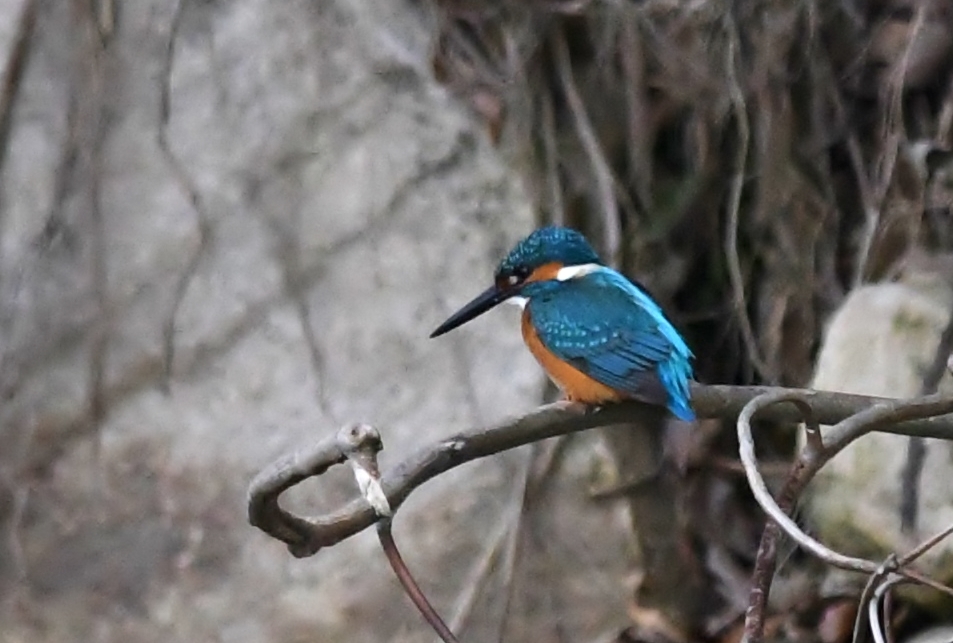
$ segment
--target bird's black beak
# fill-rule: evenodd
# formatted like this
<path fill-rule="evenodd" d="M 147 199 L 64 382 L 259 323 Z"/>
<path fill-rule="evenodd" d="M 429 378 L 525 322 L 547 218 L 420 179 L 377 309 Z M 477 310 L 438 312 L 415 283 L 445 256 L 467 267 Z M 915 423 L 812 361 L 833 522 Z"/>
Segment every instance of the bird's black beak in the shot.
<path fill-rule="evenodd" d="M 476 297 L 451 316 L 430 334 L 430 338 L 434 338 L 444 334 L 473 319 L 496 306 L 507 299 L 518 294 L 520 287 L 518 286 L 503 288 L 494 285 Z"/>

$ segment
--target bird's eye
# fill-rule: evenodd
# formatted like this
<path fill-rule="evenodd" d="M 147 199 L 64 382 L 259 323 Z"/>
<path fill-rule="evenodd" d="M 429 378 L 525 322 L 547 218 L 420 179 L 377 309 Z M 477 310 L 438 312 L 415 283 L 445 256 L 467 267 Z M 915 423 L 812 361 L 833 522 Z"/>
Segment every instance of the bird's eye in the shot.
<path fill-rule="evenodd" d="M 506 277 L 506 285 L 512 287 L 521 284 L 528 278 L 532 271 L 526 265 L 519 265 L 514 268 L 512 273 Z"/>
<path fill-rule="evenodd" d="M 511 288 L 522 284 L 532 273 L 531 269 L 524 265 L 518 265 L 508 272 L 500 274 L 497 278 L 497 284 L 501 287 Z"/>

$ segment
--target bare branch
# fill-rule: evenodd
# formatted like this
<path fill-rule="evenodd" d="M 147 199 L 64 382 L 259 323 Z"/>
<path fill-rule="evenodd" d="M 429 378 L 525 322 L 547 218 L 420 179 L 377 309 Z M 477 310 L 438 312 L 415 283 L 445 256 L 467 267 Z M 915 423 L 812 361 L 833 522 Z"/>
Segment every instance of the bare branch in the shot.
<path fill-rule="evenodd" d="M 432 606 L 410 573 L 400 554 L 392 535 L 389 518 L 378 523 L 378 533 L 381 544 L 387 558 L 405 591 L 412 601 L 444 643 L 460 643 Z"/>
<path fill-rule="evenodd" d="M 446 642 L 456 640 L 415 584 L 394 545 L 389 526 L 393 514 L 415 488 L 443 472 L 470 461 L 522 445 L 591 428 L 629 422 L 652 422 L 665 412 L 660 408 L 636 402 L 614 404 L 595 409 L 576 403 L 558 402 L 496 425 L 469 430 L 418 451 L 381 478 L 375 454 L 383 447 L 378 431 L 366 425 L 352 425 L 302 451 L 286 455 L 262 471 L 251 483 L 248 498 L 249 522 L 285 544 L 295 557 L 306 557 L 351 536 L 384 519 L 377 529 L 384 549 L 406 591 L 431 625 Z M 952 590 L 903 566 L 948 534 L 937 535 L 898 563 L 896 556 L 881 564 L 836 553 L 806 534 L 787 516 L 801 491 L 827 461 L 854 440 L 872 430 L 953 440 L 953 399 L 936 395 L 912 400 L 897 400 L 817 391 L 763 387 L 711 386 L 692 384 L 692 398 L 697 417 L 730 419 L 740 412 L 737 422 L 741 459 L 755 498 L 771 518 L 762 539 L 745 627 L 745 641 L 753 643 L 761 640 L 764 611 L 776 560 L 776 541 L 781 528 L 806 550 L 832 565 L 877 576 L 885 581 L 900 577 L 952 594 Z M 750 423 L 755 414 L 776 421 L 797 421 L 802 415 L 812 434 L 791 471 L 778 503 L 772 498 L 758 471 Z M 351 461 L 363 497 L 325 516 L 307 520 L 283 510 L 278 503 L 281 492 L 344 461 Z M 819 424 L 834 424 L 822 441 Z M 881 585 L 872 581 L 868 591 L 875 592 Z"/>
<path fill-rule="evenodd" d="M 305 556 L 309 553 L 298 553 L 298 548 L 313 540 L 316 525 L 283 510 L 277 502 L 281 493 L 310 477 L 321 475 L 334 465 L 345 462 L 347 447 L 358 448 L 362 441 L 341 444 L 338 435 L 321 440 L 311 447 L 283 456 L 261 471 L 252 481 L 247 500 L 249 522 L 275 538 L 287 544 L 293 555 Z M 359 436 L 368 443 L 375 441 L 380 442 L 380 437 L 376 433 Z M 343 535 L 334 542 L 347 536 Z"/>
<path fill-rule="evenodd" d="M 106 231 L 102 203 L 102 192 L 104 159 L 103 148 L 109 125 L 104 99 L 107 90 L 106 63 L 107 49 L 99 34 L 96 17 L 91 6 L 81 13 L 87 81 L 93 122 L 89 138 L 86 145 L 91 175 L 87 188 L 89 214 L 91 259 L 90 270 L 91 294 L 96 303 L 96 317 L 92 329 L 88 365 L 87 415 L 93 426 L 98 427 L 106 415 L 105 374 L 109 348 L 110 329 L 112 324 L 108 277 Z M 99 444 L 97 440 L 96 447 L 98 453 Z"/>
<path fill-rule="evenodd" d="M 764 626 L 765 613 L 771 583 L 776 569 L 777 553 L 777 542 L 781 533 L 781 527 L 777 522 L 769 520 L 764 528 L 756 556 L 744 627 L 744 636 L 749 643 L 760 642 Z M 813 454 L 823 449 L 823 443 L 818 422 L 813 411 L 800 394 L 783 392 L 768 394 L 752 401 L 746 409 L 755 407 L 760 399 L 764 400 L 761 408 L 784 401 L 792 403 L 804 415 L 808 442 L 804 453 Z M 805 473 L 805 458 L 803 453 L 794 463 L 779 494 L 778 507 L 785 515 L 791 515 L 798 496 L 809 478 Z M 749 448 L 753 458 L 753 442 L 740 441 L 742 453 L 747 453 Z M 745 473 L 750 475 L 751 467 L 743 454 L 742 462 Z M 759 481 L 763 484 L 759 473 L 755 470 Z"/>
<path fill-rule="evenodd" d="M 913 562 L 941 541 L 953 533 L 953 524 L 925 541 L 899 559 L 895 553 L 891 553 L 881 565 L 877 572 L 871 575 L 866 584 L 858 603 L 859 607 L 868 604 L 868 623 L 876 639 L 880 633 L 880 627 L 876 614 L 876 607 L 885 590 L 895 584 L 910 581 L 897 576 L 890 576 L 889 572 L 894 569 L 905 567 Z M 860 643 L 864 632 L 863 626 L 863 609 L 858 609 L 855 620 L 852 643 Z M 930 581 L 924 584 L 950 595 L 953 591 L 945 586 L 935 587 Z"/>
<path fill-rule="evenodd" d="M 617 201 L 615 194 L 615 178 L 608 160 L 585 108 L 585 104 L 578 91 L 573 76 L 566 38 L 560 30 L 553 35 L 554 57 L 561 84 L 565 93 L 566 100 L 572 113 L 577 134 L 591 165 L 602 210 L 603 228 L 603 251 L 610 265 L 616 266 L 619 262 L 621 245 L 621 235 Z"/>
<path fill-rule="evenodd" d="M 880 584 L 874 592 L 873 596 L 868 605 L 868 616 L 872 633 L 875 643 L 887 643 L 885 636 L 889 623 L 889 619 L 886 614 L 887 610 L 885 604 L 885 617 L 882 625 L 879 621 L 879 609 L 881 601 L 885 594 L 892 586 L 903 582 L 903 579 L 894 577 Z"/>
<path fill-rule="evenodd" d="M 913 562 L 929 550 L 935 546 L 941 541 L 953 534 L 953 523 L 943 530 L 930 538 L 926 540 L 899 560 L 899 565 L 907 565 Z"/>
<path fill-rule="evenodd" d="M 901 530 L 905 533 L 914 533 L 917 527 L 919 502 L 919 484 L 926 456 L 926 445 L 923 438 L 910 437 L 905 465 L 901 474 L 901 498 L 899 512 L 901 524 Z M 933 360 L 924 374 L 921 389 L 921 395 L 929 395 L 935 393 L 946 369 L 947 363 L 953 350 L 953 311 L 951 311 L 947 324 L 942 332 L 935 350 Z"/>
<path fill-rule="evenodd" d="M 862 606 L 869 602 L 880 584 L 888 574 L 889 570 L 896 567 L 896 556 L 892 553 L 882 564 L 876 573 L 871 575 L 868 579 L 860 598 L 858 602 L 858 608 L 856 612 L 852 639 L 852 643 L 860 643 L 862 639 L 862 635 L 865 630 L 862 626 L 864 621 L 863 617 L 864 613 Z"/>
<path fill-rule="evenodd" d="M 753 416 L 766 407 L 786 401 L 806 403 L 806 399 L 795 392 L 780 390 L 759 396 L 746 405 L 737 422 L 741 459 L 744 464 L 749 483 L 756 499 L 768 515 L 805 550 L 828 563 L 844 569 L 869 573 L 877 573 L 878 565 L 867 560 L 843 555 L 835 552 L 804 533 L 789 516 L 780 509 L 758 473 L 750 422 Z M 891 421 L 899 422 L 953 412 L 953 398 L 938 396 L 930 396 L 911 401 L 897 400 L 880 402 L 843 420 L 830 430 L 831 436 L 825 449 L 819 452 L 808 446 L 798 459 L 804 462 L 806 482 L 818 469 L 852 441 L 865 434 L 882 428 Z"/>
<path fill-rule="evenodd" d="M 296 454 L 279 460 L 254 479 L 248 498 L 249 521 L 276 538 L 286 542 L 294 554 L 298 543 L 307 540 L 308 522 L 283 510 L 276 502 L 280 493 L 312 475 L 320 475 L 333 465 L 348 461 L 352 466 L 357 484 L 366 503 L 373 508 L 378 518 L 382 519 L 378 524 L 378 536 L 385 555 L 408 596 L 445 643 L 458 643 L 455 637 L 434 609 L 414 579 L 405 563 L 393 538 L 391 527 L 393 511 L 381 489 L 377 455 L 383 446 L 377 429 L 365 424 L 351 424 L 340 429 L 334 437 L 320 441 L 308 457 L 300 457 Z"/>
<path fill-rule="evenodd" d="M 524 416 L 464 432 L 422 449 L 386 473 L 380 481 L 389 504 L 395 511 L 414 489 L 439 474 L 467 462 L 539 440 L 602 426 L 657 418 L 662 409 L 637 402 L 615 404 L 594 410 L 578 404 L 559 402 L 544 406 Z M 379 517 L 366 501 L 358 499 L 328 515 L 309 520 L 285 512 L 278 505 L 278 495 L 308 477 L 320 475 L 331 466 L 344 461 L 346 455 L 334 438 L 327 438 L 310 447 L 284 457 L 267 468 L 252 481 L 248 501 L 250 522 L 286 544 L 292 554 L 301 557 L 313 555 L 323 547 L 333 545 L 371 526 Z M 878 430 L 900 434 L 953 439 L 953 416 L 928 417 L 953 410 L 953 400 L 935 396 L 911 401 L 901 401 L 855 395 L 795 389 L 788 389 L 787 393 L 798 396 L 812 409 L 818 423 L 833 424 L 860 412 L 869 420 L 866 430 Z M 693 407 L 700 418 L 734 418 L 748 402 L 760 395 L 780 390 L 767 387 L 743 387 L 693 384 Z M 786 405 L 763 408 L 760 417 L 777 421 L 800 421 L 795 409 Z M 843 431 L 832 430 L 832 445 L 839 444 Z M 884 418 L 877 415 L 883 408 L 891 412 Z"/>
<path fill-rule="evenodd" d="M 727 57 L 726 64 L 730 98 L 738 131 L 738 146 L 730 192 L 728 208 L 729 221 L 726 229 L 725 252 L 736 314 L 749 360 L 758 372 L 768 380 L 773 380 L 775 375 L 760 353 L 748 313 L 742 272 L 740 266 L 738 247 L 738 236 L 741 199 L 745 181 L 745 172 L 750 140 L 750 131 L 745 97 L 737 77 L 738 39 L 737 26 L 729 16 Z"/>
<path fill-rule="evenodd" d="M 13 108 L 21 86 L 21 82 L 27 66 L 36 19 L 38 4 L 38 0 L 24 0 L 17 26 L 16 35 L 0 85 L 0 175 L 10 147 L 10 136 Z"/>
<path fill-rule="evenodd" d="M 156 141 L 166 165 L 178 187 L 188 199 L 196 218 L 197 241 L 190 257 L 176 283 L 171 305 L 163 324 L 164 378 L 161 385 L 167 392 L 171 384 L 172 371 L 175 358 L 175 328 L 180 308 L 189 287 L 198 270 L 211 241 L 213 225 L 211 213 L 199 190 L 198 186 L 189 173 L 185 164 L 173 150 L 169 138 L 172 104 L 172 75 L 176 45 L 186 5 L 182 0 L 178 0 L 173 10 L 160 75 L 159 110 L 159 120 L 156 132 Z"/>
<path fill-rule="evenodd" d="M 458 643 L 457 639 L 433 607 L 414 578 L 400 553 L 393 536 L 391 527 L 393 512 L 380 485 L 380 474 L 376 454 L 381 450 L 382 446 L 378 432 L 368 425 L 357 424 L 346 427 L 338 432 L 337 441 L 352 466 L 357 484 L 364 498 L 374 509 L 381 519 L 377 526 L 379 541 L 386 557 L 405 592 L 444 643 Z"/>
<path fill-rule="evenodd" d="M 851 571 L 864 572 L 891 580 L 900 576 L 945 592 L 953 591 L 915 572 L 903 569 L 894 556 L 882 564 L 836 552 L 806 534 L 789 516 L 794 500 L 822 466 L 854 440 L 874 430 L 880 430 L 890 423 L 929 417 L 953 412 L 953 399 L 935 395 L 914 400 L 881 401 L 844 419 L 831 428 L 825 446 L 820 439 L 809 440 L 797 459 L 778 503 L 772 497 L 758 471 L 750 423 L 754 416 L 765 409 L 783 402 L 792 402 L 804 414 L 813 432 L 818 421 L 804 396 L 796 391 L 778 389 L 756 397 L 745 406 L 738 418 L 737 425 L 740 455 L 753 494 L 771 520 L 765 529 L 755 568 L 755 578 L 745 622 L 745 643 L 759 643 L 763 637 L 764 610 L 774 570 L 776 537 L 781 529 L 805 550 L 828 564 Z M 872 601 L 879 604 L 879 597 Z"/>

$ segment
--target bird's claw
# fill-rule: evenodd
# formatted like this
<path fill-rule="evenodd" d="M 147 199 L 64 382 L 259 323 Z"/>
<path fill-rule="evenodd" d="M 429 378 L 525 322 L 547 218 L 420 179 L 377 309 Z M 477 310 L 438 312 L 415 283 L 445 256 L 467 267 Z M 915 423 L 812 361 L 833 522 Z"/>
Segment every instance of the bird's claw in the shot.
<path fill-rule="evenodd" d="M 591 404 L 575 400 L 566 396 L 559 403 L 565 410 L 584 415 L 590 415 L 599 411 L 604 407 L 600 404 Z"/>

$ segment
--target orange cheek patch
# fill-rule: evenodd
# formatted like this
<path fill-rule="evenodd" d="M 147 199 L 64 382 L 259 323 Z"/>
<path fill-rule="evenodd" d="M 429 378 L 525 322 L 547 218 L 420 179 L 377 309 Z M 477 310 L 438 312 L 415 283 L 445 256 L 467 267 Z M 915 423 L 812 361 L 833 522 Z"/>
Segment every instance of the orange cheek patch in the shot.
<path fill-rule="evenodd" d="M 558 271 L 565 266 L 560 262 L 551 262 L 537 267 L 526 280 L 527 282 L 540 281 L 555 280 Z"/>

